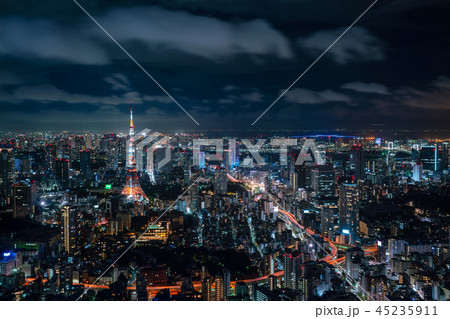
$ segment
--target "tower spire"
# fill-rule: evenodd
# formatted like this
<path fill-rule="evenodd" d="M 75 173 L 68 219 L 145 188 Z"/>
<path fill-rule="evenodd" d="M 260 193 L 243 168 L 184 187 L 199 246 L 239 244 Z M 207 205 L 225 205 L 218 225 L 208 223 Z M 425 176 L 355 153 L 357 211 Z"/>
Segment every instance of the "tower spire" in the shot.
<path fill-rule="evenodd" d="M 132 101 L 130 101 L 130 118 L 129 139 L 127 143 L 128 154 L 127 159 L 127 173 L 125 185 L 122 191 L 122 194 L 135 201 L 148 200 L 148 198 L 145 194 L 140 185 L 136 167 L 136 161 L 135 154 L 136 152 L 134 142 L 134 128 L 132 106 Z"/>
<path fill-rule="evenodd" d="M 130 139 L 133 135 L 134 137 L 134 131 L 133 114 L 132 105 L 132 101 L 130 101 L 130 129 L 129 127 Z"/>

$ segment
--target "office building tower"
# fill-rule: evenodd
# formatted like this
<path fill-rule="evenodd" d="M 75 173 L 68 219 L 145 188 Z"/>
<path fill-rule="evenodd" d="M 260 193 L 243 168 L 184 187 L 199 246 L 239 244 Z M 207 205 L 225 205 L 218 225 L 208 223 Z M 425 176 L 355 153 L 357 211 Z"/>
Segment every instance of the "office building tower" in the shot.
<path fill-rule="evenodd" d="M 266 276 L 271 274 L 274 273 L 275 263 L 275 258 L 273 254 L 271 253 L 267 253 L 263 255 L 263 266 L 262 264 L 263 275 Z"/>
<path fill-rule="evenodd" d="M 444 142 L 442 145 L 442 149 L 441 156 L 442 157 L 441 162 L 441 169 L 444 170 L 448 170 L 449 168 L 449 155 L 450 157 L 449 150 L 449 144 L 448 142 Z"/>
<path fill-rule="evenodd" d="M 225 170 L 216 170 L 214 173 L 214 192 L 217 194 L 226 194 L 227 192 L 227 174 Z"/>
<path fill-rule="evenodd" d="M 291 251 L 287 251 L 284 255 L 284 282 L 285 288 L 294 289 L 298 289 L 300 284 L 301 274 L 301 265 L 303 261 L 302 256 L 299 251 L 289 252 Z"/>
<path fill-rule="evenodd" d="M 52 144 L 46 144 L 45 149 L 45 168 L 49 171 L 53 172 L 56 168 L 56 166 L 57 152 L 56 154 L 57 149 L 56 145 Z"/>
<path fill-rule="evenodd" d="M 13 216 L 15 218 L 22 218 L 27 217 L 28 214 L 34 212 L 33 205 L 33 201 L 32 186 L 30 183 L 20 182 L 22 183 L 13 184 L 12 189 Z M 35 186 L 34 191 L 35 193 Z"/>
<path fill-rule="evenodd" d="M 55 170 L 55 177 L 57 181 L 61 186 L 61 187 L 66 188 L 69 186 L 69 160 L 67 159 L 62 158 L 57 160 L 56 159 Z"/>
<path fill-rule="evenodd" d="M 219 274 L 217 274 L 215 278 L 215 300 L 218 301 L 223 301 L 225 300 L 224 289 L 224 281 L 223 277 Z"/>
<path fill-rule="evenodd" d="M 301 188 L 305 188 L 310 187 L 310 177 L 311 167 L 305 165 L 307 164 L 303 163 L 302 165 L 296 165 L 294 169 L 294 173 L 296 174 L 296 189 Z"/>
<path fill-rule="evenodd" d="M 14 170 L 14 152 L 12 146 L 0 146 L 0 203 L 3 197 L 3 201 L 7 202 L 11 195 L 11 186 L 14 182 L 15 171 Z"/>
<path fill-rule="evenodd" d="M 358 184 L 345 183 L 339 186 L 339 221 L 340 231 L 344 234 L 349 234 L 357 236 L 358 232 L 359 220 L 359 193 Z"/>
<path fill-rule="evenodd" d="M 224 300 L 228 300 L 231 295 L 231 276 L 230 272 L 226 267 L 223 271 L 223 290 Z"/>
<path fill-rule="evenodd" d="M 372 279 L 371 286 L 371 290 L 370 292 L 372 297 L 374 301 L 386 301 L 386 297 L 388 290 L 387 282 L 387 278 L 383 276 L 379 276 Z"/>
<path fill-rule="evenodd" d="M 273 291 L 277 289 L 278 287 L 278 279 L 277 277 L 273 275 L 269 275 L 268 277 L 268 281 L 270 289 L 270 291 Z"/>
<path fill-rule="evenodd" d="M 413 167 L 413 175 L 412 179 L 417 182 L 422 180 L 423 178 L 423 164 L 418 162 L 419 163 L 414 164 Z"/>
<path fill-rule="evenodd" d="M 146 277 L 139 273 L 138 273 L 136 277 L 136 288 L 137 300 L 140 301 L 148 301 L 147 282 Z"/>
<path fill-rule="evenodd" d="M 359 278 L 359 269 L 364 257 L 364 252 L 361 248 L 355 247 L 346 250 L 345 255 L 345 268 L 347 275 L 356 280 L 360 279 Z"/>
<path fill-rule="evenodd" d="M 63 245 L 64 250 L 67 254 L 72 255 L 76 254 L 79 251 L 78 242 L 80 235 L 80 229 L 81 217 L 77 207 L 72 207 L 67 205 L 62 208 L 61 223 L 61 234 Z"/>
<path fill-rule="evenodd" d="M 359 145 L 354 145 L 351 147 L 349 155 L 350 173 L 354 176 L 356 180 L 364 179 L 365 178 L 364 161 L 364 154 L 362 145 L 358 144 Z"/>
<path fill-rule="evenodd" d="M 336 206 L 328 206 L 326 207 L 322 207 L 321 210 L 321 235 L 326 238 L 330 238 L 333 233 L 334 225 L 334 217 L 338 210 Z"/>
<path fill-rule="evenodd" d="M 82 174 L 86 176 L 91 169 L 92 164 L 91 157 L 91 152 L 90 150 L 86 150 L 84 151 L 80 151 L 80 170 Z"/>
<path fill-rule="evenodd" d="M 192 213 L 198 213 L 200 206 L 199 193 L 199 189 L 198 184 L 193 184 L 189 190 L 188 193 L 188 202 L 189 212 Z"/>
<path fill-rule="evenodd" d="M 212 295 L 212 285 L 211 278 L 210 276 L 206 276 L 202 281 L 202 300 L 205 301 L 211 301 L 213 300 Z"/>
<path fill-rule="evenodd" d="M 66 265 L 59 268 L 59 273 L 58 271 L 59 279 L 59 288 L 62 293 L 68 293 L 73 283 L 73 270 L 71 265 Z"/>
<path fill-rule="evenodd" d="M 246 301 L 250 300 L 249 289 L 248 285 L 244 282 L 236 282 L 235 290 L 235 294 L 238 300 Z"/>
<path fill-rule="evenodd" d="M 198 157 L 199 155 L 199 168 L 201 169 L 205 169 L 206 167 L 205 153 L 204 151 L 200 151 Z"/>
<path fill-rule="evenodd" d="M 236 140 L 229 140 L 229 145 L 228 162 L 229 168 L 232 169 L 239 166 L 239 144 L 236 143 Z"/>
<path fill-rule="evenodd" d="M 311 170 L 311 186 L 314 190 L 316 194 L 316 197 L 335 197 L 335 172 L 332 166 L 324 165 L 316 166 Z"/>
<path fill-rule="evenodd" d="M 438 147 L 436 146 L 423 146 L 420 150 L 420 161 L 423 165 L 423 169 L 426 170 L 431 171 L 435 171 L 439 170 L 439 164 Z"/>

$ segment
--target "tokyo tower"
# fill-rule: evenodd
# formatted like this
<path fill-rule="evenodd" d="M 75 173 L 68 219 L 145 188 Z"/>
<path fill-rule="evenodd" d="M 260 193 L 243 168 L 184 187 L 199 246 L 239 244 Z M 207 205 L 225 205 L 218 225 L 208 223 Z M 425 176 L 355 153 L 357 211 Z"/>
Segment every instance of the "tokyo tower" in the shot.
<path fill-rule="evenodd" d="M 136 165 L 134 138 L 134 129 L 133 118 L 132 107 L 130 107 L 130 120 L 129 137 L 128 146 L 127 171 L 126 182 L 121 194 L 127 196 L 128 199 L 136 201 L 142 201 L 144 200 L 149 201 L 148 197 L 145 194 L 139 182 L 139 178 L 137 174 Z"/>

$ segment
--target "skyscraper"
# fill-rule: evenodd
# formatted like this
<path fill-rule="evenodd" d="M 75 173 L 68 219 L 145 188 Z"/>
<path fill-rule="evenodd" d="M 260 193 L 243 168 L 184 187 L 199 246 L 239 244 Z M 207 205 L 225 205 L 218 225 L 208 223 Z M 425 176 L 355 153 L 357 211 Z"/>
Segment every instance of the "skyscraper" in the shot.
<path fill-rule="evenodd" d="M 329 238 L 332 233 L 334 225 L 334 216 L 336 211 L 337 213 L 337 207 L 335 206 L 328 206 L 326 207 L 322 207 L 321 210 L 321 235 L 324 237 Z"/>
<path fill-rule="evenodd" d="M 435 171 L 439 170 L 440 162 L 439 164 L 438 147 L 436 146 L 423 146 L 420 150 L 420 160 L 423 165 L 423 170 Z"/>
<path fill-rule="evenodd" d="M 339 188 L 339 219 L 340 231 L 345 234 L 357 235 L 359 223 L 359 192 L 357 184 L 343 183 Z"/>
<path fill-rule="evenodd" d="M 80 215 L 78 209 L 74 207 L 68 205 L 63 207 L 62 211 L 61 220 L 61 235 L 64 249 L 67 254 L 72 255 L 76 254 L 78 250 L 78 244 L 80 225 Z"/>
<path fill-rule="evenodd" d="M 350 154 L 349 162 L 350 166 L 350 171 L 354 176 L 356 180 L 364 179 L 365 175 L 364 166 L 364 156 L 363 149 L 362 145 L 358 144 L 356 146 L 356 144 L 351 147 Z"/>
<path fill-rule="evenodd" d="M 212 287 L 211 278 L 212 277 L 208 276 L 204 278 L 202 282 L 202 300 L 207 301 L 212 301 Z"/>
<path fill-rule="evenodd" d="M 17 183 L 12 186 L 12 192 L 13 214 L 14 218 L 22 218 L 26 216 L 33 211 L 32 198 L 32 192 L 31 185 L 27 183 Z"/>
<path fill-rule="evenodd" d="M 268 278 L 268 280 L 270 291 L 272 291 L 278 288 L 277 285 L 277 281 L 278 281 L 277 277 L 273 275 L 269 275 Z"/>
<path fill-rule="evenodd" d="M 56 159 L 56 163 L 55 168 L 56 166 L 55 176 L 58 183 L 60 183 L 61 187 L 66 188 L 69 186 L 69 160 L 67 159 L 62 158 L 57 160 Z"/>
<path fill-rule="evenodd" d="M 332 166 L 324 165 L 314 167 L 311 171 L 311 186 L 315 192 L 317 197 L 335 197 L 335 172 Z"/>
<path fill-rule="evenodd" d="M 423 178 L 423 165 L 419 162 L 413 165 L 413 175 L 412 179 L 415 181 L 421 181 Z"/>
<path fill-rule="evenodd" d="M 87 174 L 91 169 L 91 152 L 90 150 L 80 151 L 80 170 L 82 174 L 86 176 Z"/>
<path fill-rule="evenodd" d="M 130 108 L 130 127 L 129 131 L 128 152 L 127 169 L 127 173 L 125 185 L 122 191 L 122 195 L 128 196 L 126 198 L 136 201 L 140 201 L 144 200 L 148 201 L 148 198 L 142 189 L 139 182 L 139 178 L 137 174 L 136 165 L 135 153 L 134 136 L 134 129 L 132 108 Z"/>
<path fill-rule="evenodd" d="M 231 294 L 231 284 L 230 280 L 231 278 L 230 271 L 226 267 L 223 271 L 223 282 L 224 300 L 228 300 Z"/>
<path fill-rule="evenodd" d="M 214 192 L 218 194 L 226 194 L 227 192 L 227 174 L 225 170 L 216 170 L 214 174 Z"/>
<path fill-rule="evenodd" d="M 217 301 L 223 301 L 225 300 L 224 289 L 224 282 L 223 277 L 219 274 L 217 274 L 215 278 L 215 294 L 216 292 L 215 299 Z"/>
<path fill-rule="evenodd" d="M 199 189 L 198 184 L 193 184 L 189 190 L 188 193 L 189 207 L 189 211 L 192 213 L 197 213 L 199 210 L 199 193 L 198 195 Z"/>
<path fill-rule="evenodd" d="M 14 154 L 12 146 L 0 146 L 0 202 L 2 198 L 6 201 L 11 195 L 11 186 L 14 182 Z"/>
<path fill-rule="evenodd" d="M 139 273 L 138 273 L 136 277 L 136 286 L 137 300 L 140 301 L 148 301 L 147 282 L 146 277 Z"/>
<path fill-rule="evenodd" d="M 284 282 L 285 288 L 298 289 L 299 287 L 301 276 L 301 265 L 303 261 L 299 251 L 289 252 L 291 251 L 287 251 L 284 255 Z"/>

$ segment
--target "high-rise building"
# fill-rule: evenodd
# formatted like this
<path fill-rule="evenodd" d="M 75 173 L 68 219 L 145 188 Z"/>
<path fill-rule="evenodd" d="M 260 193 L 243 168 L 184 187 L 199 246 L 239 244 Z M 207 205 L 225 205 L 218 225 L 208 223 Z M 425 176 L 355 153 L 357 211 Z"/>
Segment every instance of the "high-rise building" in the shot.
<path fill-rule="evenodd" d="M 224 281 L 223 277 L 219 274 L 217 274 L 215 278 L 215 294 L 216 292 L 215 299 L 217 301 L 223 301 L 225 300 L 224 289 Z"/>
<path fill-rule="evenodd" d="M 346 250 L 345 255 L 345 267 L 347 275 L 356 280 L 360 279 L 359 278 L 359 264 L 360 266 L 364 257 L 364 252 L 361 248 L 355 247 Z"/>
<path fill-rule="evenodd" d="M 71 265 L 64 265 L 66 266 L 59 267 L 58 271 L 57 271 L 59 279 L 59 288 L 62 293 L 68 293 L 73 283 L 73 270 Z"/>
<path fill-rule="evenodd" d="M 365 175 L 364 166 L 365 168 L 364 161 L 364 154 L 362 145 L 358 144 L 356 146 L 356 144 L 351 147 L 350 152 L 349 165 L 350 163 L 350 171 L 354 176 L 356 180 L 364 179 Z"/>
<path fill-rule="evenodd" d="M 298 289 L 300 284 L 301 274 L 301 265 L 303 261 L 302 256 L 299 251 L 289 252 L 291 251 L 287 251 L 284 255 L 284 282 L 285 288 Z"/>
<path fill-rule="evenodd" d="M 122 191 L 122 195 L 126 195 L 128 199 L 136 201 L 142 201 L 144 200 L 149 201 L 148 198 L 142 189 L 141 185 L 140 185 L 136 167 L 135 151 L 134 138 L 134 129 L 132 108 L 130 108 L 130 126 L 129 131 L 128 152 L 127 169 L 127 173 L 125 185 Z"/>
<path fill-rule="evenodd" d="M 217 194 L 226 194 L 227 192 L 227 172 L 224 170 L 216 170 L 214 173 L 214 192 Z"/>
<path fill-rule="evenodd" d="M 148 301 L 147 282 L 146 277 L 139 273 L 138 273 L 136 277 L 136 288 L 137 300 L 140 301 Z"/>
<path fill-rule="evenodd" d="M 335 172 L 332 166 L 324 165 L 319 166 L 315 166 L 311 171 L 311 186 L 315 192 L 317 197 L 335 197 Z"/>
<path fill-rule="evenodd" d="M 14 152 L 12 146 L 0 146 L 0 203 L 2 198 L 5 202 L 11 195 L 11 186 L 14 182 Z"/>
<path fill-rule="evenodd" d="M 244 282 L 236 282 L 236 286 L 235 289 L 236 293 L 235 293 L 237 298 L 244 301 L 246 300 L 250 300 L 249 289 L 248 285 Z"/>
<path fill-rule="evenodd" d="M 199 167 L 200 169 L 204 169 L 206 168 L 205 153 L 204 151 L 200 151 L 199 154 Z"/>
<path fill-rule="evenodd" d="M 383 276 L 379 276 L 372 279 L 371 286 L 371 295 L 374 301 L 386 301 L 386 297 L 388 290 L 387 282 L 387 278 Z"/>
<path fill-rule="evenodd" d="M 442 152 L 441 169 L 444 170 L 448 170 L 449 168 L 449 155 L 450 157 L 449 150 L 449 144 L 448 142 L 444 142 L 442 145 Z"/>
<path fill-rule="evenodd" d="M 55 166 L 57 157 L 56 150 L 56 145 L 52 144 L 46 144 L 45 149 L 45 168 L 48 170 L 53 172 L 54 171 L 56 167 Z"/>
<path fill-rule="evenodd" d="M 67 205 L 62 208 L 61 223 L 61 234 L 63 245 L 64 250 L 67 254 L 72 255 L 76 254 L 79 249 L 78 244 L 81 220 L 80 219 L 80 214 L 78 208 Z"/>
<path fill-rule="evenodd" d="M 440 167 L 438 152 L 439 154 L 438 147 L 436 146 L 423 146 L 420 150 L 420 155 L 419 155 L 421 163 L 423 164 L 423 168 L 424 170 L 435 171 L 439 170 L 439 165 Z"/>
<path fill-rule="evenodd" d="M 21 182 L 13 185 L 12 188 L 12 192 L 13 214 L 14 218 L 22 218 L 27 217 L 28 214 L 33 212 L 33 200 L 32 187 L 30 183 Z"/>
<path fill-rule="evenodd" d="M 412 179 L 415 181 L 421 181 L 423 178 L 423 164 L 419 163 L 417 163 L 413 165 L 413 175 Z"/>
<path fill-rule="evenodd" d="M 91 157 L 91 151 L 89 150 L 83 150 L 85 151 L 80 151 L 80 170 L 82 174 L 86 176 L 87 174 L 91 169 L 92 164 Z"/>
<path fill-rule="evenodd" d="M 198 191 L 199 193 L 199 188 L 197 183 L 196 183 L 192 185 L 188 192 L 189 206 L 189 211 L 192 213 L 197 213 L 199 210 L 199 196 Z"/>
<path fill-rule="evenodd" d="M 208 276 L 204 278 L 202 282 L 202 300 L 207 301 L 211 301 L 213 300 L 212 295 L 212 285 L 211 278 L 212 277 Z"/>
<path fill-rule="evenodd" d="M 321 235 L 326 238 L 329 238 L 332 234 L 334 226 L 334 217 L 337 212 L 337 207 L 335 206 L 327 206 L 321 208 Z"/>
<path fill-rule="evenodd" d="M 273 275 L 269 275 L 268 277 L 268 281 L 270 289 L 270 291 L 273 291 L 278 288 L 278 279 L 277 277 Z"/>
<path fill-rule="evenodd" d="M 359 217 L 359 190 L 357 184 L 343 183 L 339 188 L 339 221 L 340 231 L 344 234 L 358 235 Z"/>
<path fill-rule="evenodd" d="M 266 276 L 271 274 L 274 273 L 275 263 L 275 261 L 274 254 L 270 253 L 266 253 L 263 257 L 263 266 L 262 264 L 263 275 Z"/>
<path fill-rule="evenodd" d="M 230 283 L 231 277 L 230 272 L 226 267 L 223 271 L 223 290 L 224 300 L 228 300 L 231 295 L 231 281 Z"/>
<path fill-rule="evenodd" d="M 64 158 L 63 158 L 56 160 L 55 171 L 55 177 L 58 183 L 60 183 L 61 187 L 66 188 L 69 186 L 69 160 Z"/>
<path fill-rule="evenodd" d="M 229 140 L 229 154 L 228 161 L 230 169 L 232 169 L 239 166 L 239 144 L 236 143 L 236 140 Z"/>
<path fill-rule="evenodd" d="M 301 165 L 296 165 L 294 169 L 295 170 L 296 178 L 296 189 L 310 187 L 310 185 L 308 181 L 311 179 L 307 176 L 310 175 L 310 167 L 304 163 Z"/>

